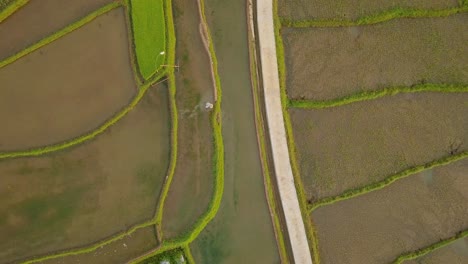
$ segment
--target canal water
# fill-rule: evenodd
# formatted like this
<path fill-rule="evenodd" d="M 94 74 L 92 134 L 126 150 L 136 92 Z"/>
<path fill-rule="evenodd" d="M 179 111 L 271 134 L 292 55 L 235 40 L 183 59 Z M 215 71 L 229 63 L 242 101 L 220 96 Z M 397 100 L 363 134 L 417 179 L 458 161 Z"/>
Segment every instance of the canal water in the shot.
<path fill-rule="evenodd" d="M 222 108 L 223 116 L 223 133 L 225 148 L 225 183 L 223 199 L 218 214 L 191 246 L 196 263 L 279 263 L 280 261 L 272 224 L 265 193 L 254 120 L 254 111 L 250 78 L 247 34 L 246 1 L 205 0 L 205 10 L 214 43 L 217 56 L 223 94 Z"/>

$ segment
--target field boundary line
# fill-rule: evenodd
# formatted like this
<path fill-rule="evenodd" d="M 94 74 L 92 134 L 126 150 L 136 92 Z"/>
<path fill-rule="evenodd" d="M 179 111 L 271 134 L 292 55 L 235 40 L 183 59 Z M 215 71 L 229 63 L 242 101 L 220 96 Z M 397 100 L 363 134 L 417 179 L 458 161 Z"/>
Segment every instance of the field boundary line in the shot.
<path fill-rule="evenodd" d="M 429 92 L 452 93 L 459 93 L 468 92 L 468 85 L 450 84 L 439 84 L 425 83 L 423 84 L 419 84 L 407 87 L 403 86 L 388 87 L 380 90 L 370 91 L 362 91 L 349 95 L 341 97 L 335 99 L 323 100 L 297 99 L 289 99 L 288 106 L 292 108 L 313 109 L 321 109 L 345 105 L 353 103 L 381 98 L 387 96 L 391 96 L 404 93 Z"/>
<path fill-rule="evenodd" d="M 467 12 L 468 10 L 468 5 L 465 4 L 460 6 L 451 8 L 441 9 L 426 9 L 428 10 L 421 9 L 403 8 L 399 7 L 391 9 L 367 16 L 360 17 L 355 20 L 335 19 L 322 19 L 300 20 L 295 20 L 290 18 L 280 17 L 281 25 L 285 27 L 296 28 L 323 27 L 343 27 L 358 26 L 371 25 L 389 21 L 390 20 L 404 18 L 437 18 L 446 17 L 457 14 Z"/>
<path fill-rule="evenodd" d="M 165 70 L 168 74 L 169 84 L 169 91 L 172 126 L 171 129 L 171 153 L 170 162 L 168 170 L 159 199 L 158 200 L 154 217 L 156 222 L 156 231 L 158 239 L 163 240 L 162 223 L 165 201 L 168 195 L 169 191 L 175 172 L 178 155 L 178 113 L 176 99 L 176 94 L 177 90 L 175 76 L 173 67 Z M 166 36 L 167 62 L 173 64 L 175 61 L 175 54 L 176 40 L 174 24 L 172 14 L 172 0 L 163 1 L 164 16 L 165 16 Z"/>
<path fill-rule="evenodd" d="M 279 217 L 278 212 L 279 209 L 276 200 L 275 193 L 273 189 L 272 176 L 269 166 L 265 135 L 265 126 L 264 117 L 261 108 L 258 65 L 256 45 L 257 41 L 254 23 L 254 14 L 253 1 L 249 0 L 247 9 L 248 29 L 249 61 L 251 82 L 254 107 L 255 120 L 257 140 L 262 168 L 262 172 L 264 179 L 264 187 L 271 218 L 281 261 L 282 264 L 290 263 L 288 251 L 286 248 L 285 239 Z"/>
<path fill-rule="evenodd" d="M 468 229 L 466 229 L 459 232 L 454 236 L 441 240 L 440 241 L 423 248 L 410 252 L 405 253 L 401 255 L 391 263 L 395 264 L 399 264 L 407 260 L 412 260 L 418 258 L 450 244 L 456 241 L 456 240 L 468 237 Z"/>
<path fill-rule="evenodd" d="M 116 123 L 132 110 L 140 101 L 143 97 L 148 89 L 158 81 L 165 81 L 160 79 L 165 75 L 161 75 L 151 81 L 141 86 L 141 88 L 128 105 L 124 107 L 121 111 L 109 119 L 96 129 L 70 140 L 55 144 L 45 146 L 28 150 L 20 151 L 4 152 L 0 152 L 0 160 L 9 158 L 30 157 L 38 156 L 61 150 L 72 147 L 90 140 L 106 131 L 108 128 Z"/>
<path fill-rule="evenodd" d="M 369 193 L 375 191 L 382 189 L 395 182 L 420 172 L 437 167 L 447 165 L 454 162 L 468 158 L 468 151 L 465 151 L 458 154 L 447 156 L 443 158 L 431 161 L 422 165 L 419 165 L 405 169 L 382 180 L 357 188 L 347 190 L 342 193 L 338 195 L 324 198 L 320 199 L 309 206 L 309 213 L 318 208 L 327 205 L 333 204 L 340 201 L 346 200 Z"/>
<path fill-rule="evenodd" d="M 188 245 L 186 245 L 182 247 L 182 249 L 184 253 L 187 258 L 187 262 L 190 264 L 194 264 L 196 263 L 193 256 L 191 252 L 190 246 Z"/>
<path fill-rule="evenodd" d="M 293 134 L 291 121 L 288 110 L 288 98 L 286 90 L 286 70 L 283 40 L 280 31 L 281 25 L 280 17 L 278 15 L 278 0 L 273 0 L 273 13 L 277 60 L 280 83 L 280 92 L 282 109 L 286 133 L 291 166 L 293 172 L 294 180 L 296 187 L 296 191 L 299 198 L 299 203 L 301 210 L 303 221 L 306 227 L 306 231 L 309 242 L 309 247 L 312 253 L 313 263 L 316 264 L 320 264 L 320 259 L 315 229 L 310 218 L 307 208 L 307 199 L 305 195 L 303 184 L 300 175 L 299 168 L 297 164 L 295 144 Z"/>
<path fill-rule="evenodd" d="M 17 0 L 7 5 L 7 7 L 1 12 L 0 13 L 0 23 L 2 22 L 16 11 L 20 8 L 27 4 L 30 1 L 28 0 Z"/>
<path fill-rule="evenodd" d="M 2 68 L 9 64 L 10 64 L 30 53 L 70 33 L 79 28 L 94 20 L 99 16 L 104 14 L 118 7 L 122 6 L 122 2 L 112 2 L 92 12 L 84 17 L 73 23 L 40 40 L 34 44 L 6 58 L 0 62 L 0 68 Z"/>

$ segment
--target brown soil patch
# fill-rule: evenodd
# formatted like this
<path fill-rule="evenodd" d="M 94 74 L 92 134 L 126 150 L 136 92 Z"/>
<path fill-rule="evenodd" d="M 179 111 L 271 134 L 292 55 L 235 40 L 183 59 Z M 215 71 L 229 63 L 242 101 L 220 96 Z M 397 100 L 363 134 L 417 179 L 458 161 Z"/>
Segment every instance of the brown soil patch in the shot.
<path fill-rule="evenodd" d="M 93 252 L 89 253 L 65 257 L 42 262 L 42 264 L 80 264 L 91 263 L 108 264 L 125 263 L 157 247 L 157 244 L 154 227 L 150 226 L 142 229 L 140 229 L 130 235 L 123 238 L 110 244 L 100 248 Z"/>
<path fill-rule="evenodd" d="M 85 245 L 105 238 L 152 217 L 157 199 L 166 174 L 169 160 L 169 143 L 170 123 L 167 88 L 159 86 L 151 88 L 136 108 L 120 121 L 94 140 L 70 149 L 35 158 L 8 159 L 0 161 L 0 172 L 2 183 L 0 187 L 0 219 L 12 219 L 7 222 L 0 220 L 0 233 L 5 239 L 0 240 L 0 263 L 7 263 L 14 260 Z"/>
<path fill-rule="evenodd" d="M 104 5 L 113 1 L 111 0 L 81 0 L 77 1 L 61 0 L 31 0 L 30 2 L 18 10 L 7 19 L 0 24 L 0 60 L 10 56 L 48 36 L 85 16 Z"/>
<path fill-rule="evenodd" d="M 460 239 L 449 245 L 434 251 L 430 253 L 415 260 L 408 261 L 402 262 L 405 264 L 438 264 L 442 263 L 457 264 L 464 264 L 468 263 L 468 238 Z"/>
<path fill-rule="evenodd" d="M 0 119 L 3 125 L 0 131 L 0 151 L 7 151 L 32 148 L 60 142 L 71 139 L 94 129 L 126 105 L 136 91 L 130 63 L 129 47 L 126 35 L 125 14 L 123 9 L 117 9 L 101 16 L 83 27 L 11 64 L 0 70 Z"/>
<path fill-rule="evenodd" d="M 178 160 L 174 178 L 166 202 L 163 220 L 163 233 L 165 237 L 175 237 L 190 229 L 196 221 L 206 209 L 212 196 L 212 189 L 214 180 L 212 159 L 213 153 L 213 138 L 209 112 L 204 109 L 204 103 L 213 100 L 213 88 L 209 58 L 205 51 L 199 29 L 200 20 L 196 1 L 182 1 L 176 0 L 174 2 L 177 45 L 176 50 L 177 58 L 181 65 L 180 72 L 176 73 L 177 98 L 176 99 L 179 112 Z"/>
<path fill-rule="evenodd" d="M 347 189 L 358 187 L 380 180 L 401 170 L 448 156 L 452 150 L 464 151 L 468 150 L 468 106 L 468 94 L 451 94 L 421 93 L 401 95 L 347 105 L 334 108 L 318 110 L 304 110 L 294 109 L 290 110 L 301 175 L 303 180 L 308 197 L 319 198 L 338 194 Z"/>
<path fill-rule="evenodd" d="M 423 82 L 436 83 L 468 83 L 467 63 L 468 59 L 468 32 L 465 27 L 468 22 L 468 14 L 461 14 L 445 18 L 425 19 L 399 19 L 370 26 L 331 28 L 283 29 L 283 37 L 285 41 L 285 53 L 287 69 L 287 85 L 288 93 L 291 98 L 309 98 L 319 100 L 330 99 L 347 95 L 363 90 L 376 90 L 391 86 L 409 86 Z"/>
<path fill-rule="evenodd" d="M 330 19 L 334 18 L 339 19 L 355 19 L 359 17 L 371 15 L 399 7 L 405 8 L 424 9 L 443 9 L 458 6 L 459 1 L 455 0 L 393 0 L 391 1 L 385 0 L 308 0 L 278 0 L 278 12 L 280 16 L 296 19 Z"/>
<path fill-rule="evenodd" d="M 389 263 L 404 252 L 415 250 L 454 235 L 459 231 L 468 228 L 468 178 L 466 174 L 468 167 L 468 161 L 464 160 L 450 165 L 433 169 L 433 183 L 426 184 L 422 176 L 415 175 L 397 182 L 384 189 L 355 198 L 317 209 L 312 215 L 318 234 L 319 247 L 322 263 L 376 264 Z"/>

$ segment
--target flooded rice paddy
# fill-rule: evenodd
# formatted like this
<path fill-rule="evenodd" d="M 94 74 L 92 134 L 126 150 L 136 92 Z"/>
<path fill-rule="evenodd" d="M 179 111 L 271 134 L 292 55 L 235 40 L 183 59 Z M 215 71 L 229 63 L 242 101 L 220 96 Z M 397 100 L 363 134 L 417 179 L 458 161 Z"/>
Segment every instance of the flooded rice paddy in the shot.
<path fill-rule="evenodd" d="M 151 218 L 154 214 L 155 206 L 168 168 L 170 141 L 170 120 L 167 89 L 163 84 L 150 88 L 135 109 L 104 133 L 93 140 L 72 148 L 36 158 L 5 159 L 0 161 L 0 174 L 2 181 L 0 188 L 0 233 L 2 238 L 0 242 L 0 263 L 8 263 L 14 260 L 85 245 L 101 240 Z"/>
<path fill-rule="evenodd" d="M 93 130 L 128 104 L 136 90 L 131 66 L 124 9 L 120 8 L 105 14 L 67 35 L 0 69 L 0 121 L 2 125 L 0 132 L 0 151 L 7 151 L 27 149 L 65 141 Z"/>
<path fill-rule="evenodd" d="M 94 11 L 107 3 L 111 3 L 113 0 L 81 0 L 77 1 L 63 0 L 30 0 L 27 4 L 18 10 L 7 19 L 0 24 L 0 54 L 0 60 L 4 59 L 50 35 Z"/>
<path fill-rule="evenodd" d="M 433 182 L 429 187 L 420 176 L 414 175 L 396 182 L 383 189 L 317 209 L 312 215 L 317 231 L 321 258 L 323 263 L 344 263 L 355 264 L 367 263 L 371 264 L 390 263 L 401 254 L 421 248 L 437 242 L 441 239 L 451 237 L 468 226 L 468 179 L 466 175 L 468 168 L 468 159 L 433 169 Z"/>

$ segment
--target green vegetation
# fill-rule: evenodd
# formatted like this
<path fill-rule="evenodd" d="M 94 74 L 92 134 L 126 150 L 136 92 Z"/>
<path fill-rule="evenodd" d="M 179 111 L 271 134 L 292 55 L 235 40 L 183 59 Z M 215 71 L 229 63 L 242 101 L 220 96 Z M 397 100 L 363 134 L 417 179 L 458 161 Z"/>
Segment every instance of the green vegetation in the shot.
<path fill-rule="evenodd" d="M 144 79 L 148 79 L 158 71 L 164 62 L 166 47 L 165 32 L 166 28 L 163 4 L 163 0 L 130 0 L 130 14 L 133 31 L 134 44 L 138 65 L 139 71 Z"/>
<path fill-rule="evenodd" d="M 289 263 L 288 255 L 285 243 L 285 239 L 282 230 L 278 213 L 279 208 L 277 207 L 273 186 L 268 160 L 268 155 L 265 136 L 265 127 L 261 107 L 260 93 L 258 83 L 257 61 L 256 60 L 255 41 L 252 37 L 252 31 L 248 33 L 249 40 L 249 55 L 251 79 L 253 91 L 254 105 L 255 121 L 261 161 L 268 203 L 273 222 L 276 239 L 278 245 L 280 258 L 281 258 L 281 263 Z"/>
<path fill-rule="evenodd" d="M 320 260 L 316 233 L 308 214 L 307 207 L 307 202 L 304 190 L 300 176 L 299 168 L 297 162 L 295 145 L 293 136 L 292 125 L 288 110 L 287 111 L 289 101 L 286 92 L 286 71 L 284 49 L 283 41 L 280 33 L 281 23 L 278 13 L 278 5 L 277 0 L 273 0 L 274 25 L 277 56 L 280 85 L 280 93 L 285 126 L 288 144 L 288 149 L 290 157 L 290 161 L 293 173 L 297 193 L 302 215 L 302 218 L 306 228 L 307 234 L 313 257 L 313 262 L 316 264 L 320 264 Z"/>
<path fill-rule="evenodd" d="M 348 190 L 339 195 L 331 197 L 324 198 L 313 203 L 309 208 L 310 212 L 322 206 L 327 205 L 333 204 L 333 203 L 359 196 L 367 193 L 381 189 L 393 183 L 398 180 L 402 179 L 414 174 L 436 167 L 445 165 L 468 157 L 468 151 L 457 154 L 448 156 L 441 159 L 437 160 L 421 165 L 413 167 L 403 170 L 380 181 L 358 188 Z"/>
<path fill-rule="evenodd" d="M 306 108 L 317 109 L 333 107 L 340 106 L 356 102 L 375 99 L 383 97 L 389 95 L 394 95 L 402 93 L 429 92 L 438 92 L 453 93 L 468 92 L 468 85 L 444 84 L 438 84 L 422 83 L 424 84 L 419 84 L 408 87 L 401 86 L 399 87 L 391 87 L 380 90 L 374 91 L 364 91 L 360 92 L 350 95 L 334 99 L 322 101 L 306 100 L 295 100 L 293 99 L 288 102 L 289 107 L 298 108 Z"/>
<path fill-rule="evenodd" d="M 338 27 L 355 26 L 375 24 L 399 18 L 424 18 L 445 17 L 456 14 L 466 12 L 468 11 L 468 7 L 465 3 L 463 6 L 445 9 L 435 10 L 426 10 L 403 8 L 396 8 L 379 13 L 359 18 L 355 20 L 334 19 L 324 20 L 294 20 L 287 18 L 281 18 L 280 21 L 282 26 L 289 27 L 296 27 L 300 28 L 309 27 Z"/>
<path fill-rule="evenodd" d="M 56 40 L 77 29 L 93 20 L 99 16 L 112 10 L 122 5 L 120 2 L 113 2 L 93 12 L 85 17 L 74 23 L 73 23 L 49 36 L 48 36 L 34 44 L 24 49 L 0 62 L 0 68 L 12 63 L 22 57 Z M 1 159 L 1 153 L 0 156 Z"/>
<path fill-rule="evenodd" d="M 29 2 L 29 0 L 0 0 L 0 23 L 12 14 L 18 9 L 20 8 Z"/>
<path fill-rule="evenodd" d="M 395 264 L 399 264 L 407 260 L 412 260 L 427 254 L 442 247 L 446 246 L 455 241 L 463 238 L 468 237 L 468 229 L 465 229 L 465 230 L 458 232 L 455 236 L 444 239 L 429 246 L 424 248 L 422 248 L 412 252 L 409 252 L 399 256 L 399 257 L 392 262 Z"/>
<path fill-rule="evenodd" d="M 156 255 L 144 260 L 145 261 L 139 262 L 142 264 L 159 264 L 163 262 L 164 261 L 168 261 L 171 263 L 179 264 L 186 263 L 195 263 L 193 262 L 187 262 L 186 259 L 187 259 L 185 255 L 184 256 L 184 252 L 181 248 L 177 248 L 171 250 L 160 253 L 161 254 Z"/>

